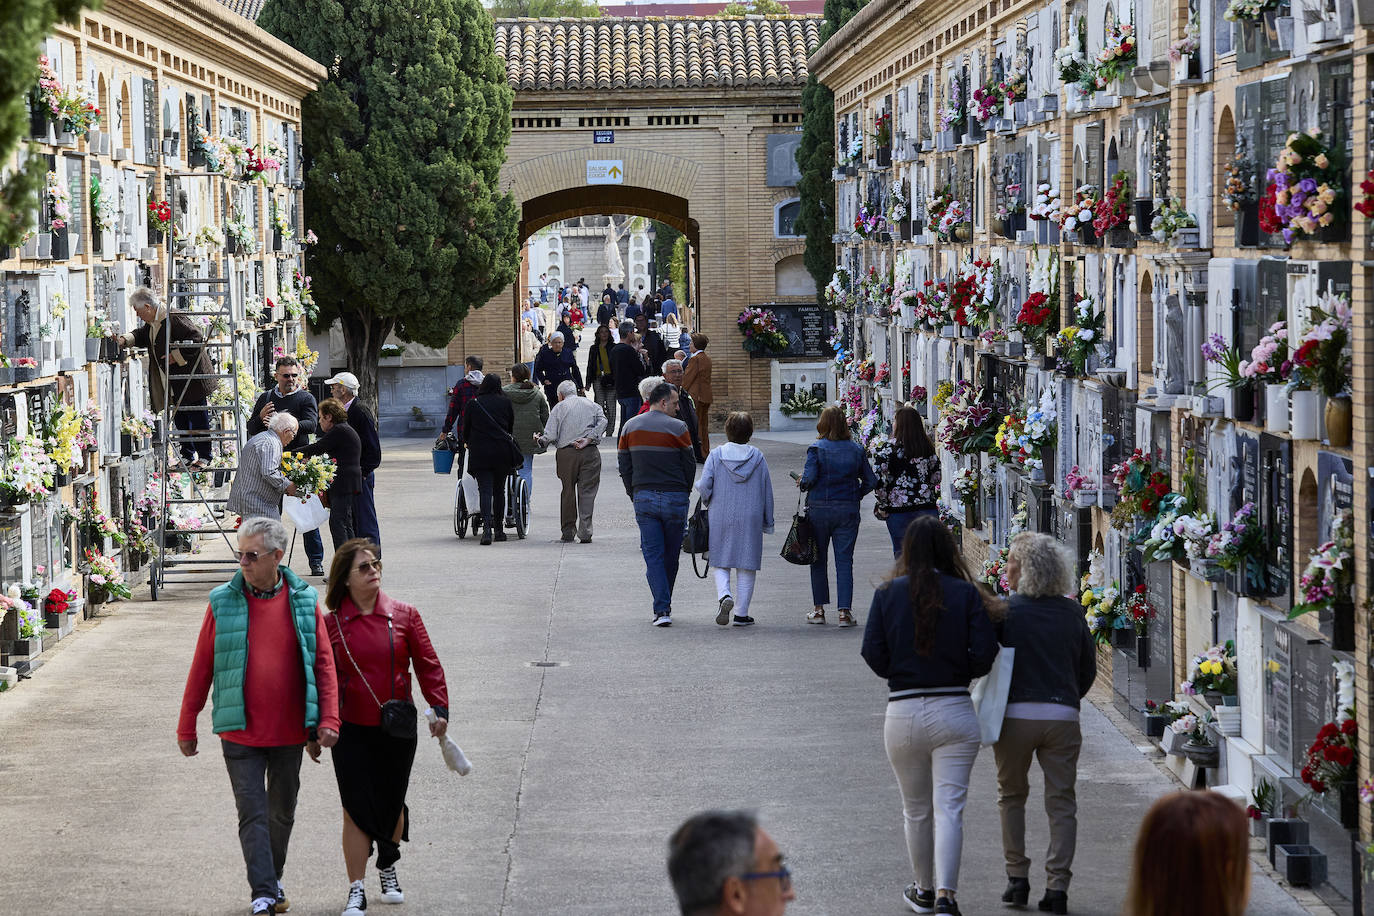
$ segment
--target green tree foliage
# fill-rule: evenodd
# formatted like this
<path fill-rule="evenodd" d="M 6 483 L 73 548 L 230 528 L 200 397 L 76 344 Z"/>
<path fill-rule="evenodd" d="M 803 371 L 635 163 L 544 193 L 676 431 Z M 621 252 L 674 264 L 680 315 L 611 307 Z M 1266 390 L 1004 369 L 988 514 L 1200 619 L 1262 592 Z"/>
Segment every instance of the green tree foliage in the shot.
<path fill-rule="evenodd" d="M 26 99 L 37 86 L 38 74 L 37 59 L 41 52 L 41 44 L 57 21 L 75 22 L 84 6 L 98 5 L 78 0 L 0 0 L 0 80 L 0 162 L 8 162 L 28 130 L 30 124 Z M 38 204 L 37 195 L 45 180 L 46 166 L 42 159 L 34 158 L 22 169 L 6 176 L 0 186 L 0 245 L 18 245 Z"/>
<path fill-rule="evenodd" d="M 789 15 L 791 11 L 786 4 L 777 0 L 745 0 L 741 2 L 737 1 L 730 3 L 716 15 L 720 17 L 734 17 L 748 15 Z"/>
<path fill-rule="evenodd" d="M 685 305 L 687 296 L 688 258 L 688 243 L 685 236 L 678 235 L 673 245 L 669 271 L 670 280 L 672 287 L 674 300 L 681 305 Z"/>
<path fill-rule="evenodd" d="M 433 347 L 446 347 L 467 314 L 510 284 L 517 276 L 517 206 L 511 195 L 499 192 L 498 179 L 510 133 L 513 95 L 502 63 L 494 53 L 491 20 L 475 0 L 267 0 L 258 24 L 329 68 L 327 80 L 304 100 L 305 203 L 308 221 L 320 239 L 307 255 L 321 325 L 341 320 L 351 370 L 358 374 L 365 400 L 375 404 L 377 352 L 389 333 Z"/>
<path fill-rule="evenodd" d="M 596 3 L 582 0 L 496 0 L 488 8 L 493 19 L 522 18 L 599 18 L 602 12 Z"/>
<path fill-rule="evenodd" d="M 654 268 L 654 275 L 651 281 L 655 288 L 660 287 L 664 279 L 671 279 L 669 272 L 676 241 L 683 236 L 678 230 L 664 223 L 654 221 L 655 232 L 653 246 Z"/>
<path fill-rule="evenodd" d="M 819 82 L 814 75 L 809 74 L 802 96 L 803 133 L 796 157 L 802 178 L 799 185 L 800 207 L 795 231 L 806 235 L 804 262 L 816 285 L 818 300 L 833 273 L 835 258 L 833 239 L 835 232 L 833 166 L 835 162 L 834 135 L 835 116 L 833 91 Z M 818 48 L 862 8 L 866 0 L 826 0 L 824 7 L 825 22 L 822 27 Z"/>

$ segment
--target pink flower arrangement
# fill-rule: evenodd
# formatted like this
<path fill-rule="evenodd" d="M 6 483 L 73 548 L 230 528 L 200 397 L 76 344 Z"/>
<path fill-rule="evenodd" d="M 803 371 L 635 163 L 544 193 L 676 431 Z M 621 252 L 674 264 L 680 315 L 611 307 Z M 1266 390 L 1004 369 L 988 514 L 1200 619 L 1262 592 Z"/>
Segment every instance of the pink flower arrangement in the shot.
<path fill-rule="evenodd" d="M 31 357 L 19 357 L 15 362 L 15 366 L 18 368 L 25 368 L 36 369 L 38 364 L 35 358 Z"/>
<path fill-rule="evenodd" d="M 1065 484 L 1064 499 L 1072 499 L 1075 493 L 1081 490 L 1097 490 L 1098 482 L 1094 479 L 1083 474 L 1078 466 L 1074 465 L 1065 475 Z"/>
<path fill-rule="evenodd" d="M 877 384 L 884 384 L 890 379 L 890 372 L 889 363 L 885 361 L 877 369 L 873 381 Z"/>
<path fill-rule="evenodd" d="M 1286 383 L 1292 374 L 1293 364 L 1289 356 L 1288 334 L 1285 322 L 1280 321 L 1270 326 L 1269 331 L 1252 350 L 1251 360 L 1241 360 L 1238 366 L 1238 372 L 1243 377 L 1264 384 L 1279 384 Z"/>

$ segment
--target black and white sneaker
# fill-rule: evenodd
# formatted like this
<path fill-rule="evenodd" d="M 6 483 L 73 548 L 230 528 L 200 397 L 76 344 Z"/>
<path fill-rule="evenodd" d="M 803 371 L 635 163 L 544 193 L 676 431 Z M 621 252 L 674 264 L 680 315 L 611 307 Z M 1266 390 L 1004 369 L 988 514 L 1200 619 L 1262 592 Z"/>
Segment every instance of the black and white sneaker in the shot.
<path fill-rule="evenodd" d="M 350 888 L 346 907 L 342 912 L 341 916 L 365 916 L 367 904 L 363 880 L 352 882 Z"/>
<path fill-rule="evenodd" d="M 653 625 L 657 627 L 670 627 L 672 624 L 671 615 L 668 613 L 654 615 Z"/>
<path fill-rule="evenodd" d="M 741 616 L 735 615 L 732 619 L 733 626 L 740 627 L 746 627 L 755 625 L 755 620 L 750 616 Z"/>
<path fill-rule="evenodd" d="M 278 914 L 290 912 L 290 903 L 284 892 L 284 887 L 280 879 L 277 884 L 276 900 L 274 906 L 274 912 Z"/>
<path fill-rule="evenodd" d="M 906 887 L 903 894 L 904 901 L 910 909 L 917 913 L 934 913 L 936 900 L 934 889 L 921 890 L 915 882 Z"/>
<path fill-rule="evenodd" d="M 400 886 L 394 865 L 384 869 L 379 870 L 379 874 L 381 889 L 381 898 L 385 903 L 394 904 L 404 903 L 404 894 Z"/>
<path fill-rule="evenodd" d="M 718 613 L 714 622 L 721 626 L 725 626 L 729 623 L 731 612 L 734 606 L 734 601 L 731 595 L 725 595 L 719 599 L 718 608 Z"/>
<path fill-rule="evenodd" d="M 261 914 L 273 914 L 275 911 L 275 898 L 259 898 L 253 902 L 251 912 L 253 916 L 261 916 Z"/>

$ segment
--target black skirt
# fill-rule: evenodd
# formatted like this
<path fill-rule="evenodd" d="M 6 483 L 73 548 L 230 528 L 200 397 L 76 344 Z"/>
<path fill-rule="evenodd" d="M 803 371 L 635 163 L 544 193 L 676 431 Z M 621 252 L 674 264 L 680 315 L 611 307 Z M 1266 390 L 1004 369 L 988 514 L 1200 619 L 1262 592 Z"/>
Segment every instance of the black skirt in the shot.
<path fill-rule="evenodd" d="M 397 739 L 384 734 L 380 726 L 368 726 L 342 722 L 338 741 L 331 754 L 342 804 L 352 820 L 378 847 L 377 868 L 386 869 L 400 858 L 399 845 L 391 840 L 399 817 L 406 816 L 401 839 L 409 843 L 409 816 L 405 801 L 409 777 L 419 739 Z"/>

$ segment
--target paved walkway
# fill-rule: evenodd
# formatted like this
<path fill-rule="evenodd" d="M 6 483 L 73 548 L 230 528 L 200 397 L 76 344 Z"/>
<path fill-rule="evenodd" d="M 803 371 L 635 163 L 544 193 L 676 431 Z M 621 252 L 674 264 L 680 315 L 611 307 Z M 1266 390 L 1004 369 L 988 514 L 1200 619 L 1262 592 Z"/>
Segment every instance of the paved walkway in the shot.
<path fill-rule="evenodd" d="M 881 744 L 884 687 L 859 659 L 860 629 L 806 626 L 807 575 L 775 558 L 795 501 L 787 471 L 802 466 L 803 449 L 794 443 L 762 441 L 778 490 L 778 534 L 768 539 L 753 614 L 760 624 L 749 631 L 716 627 L 714 587 L 683 569 L 671 630 L 654 629 L 632 515 L 608 446 L 593 545 L 556 543 L 556 484 L 551 456 L 537 459 L 532 538 L 485 547 L 451 534 L 451 482 L 431 475 L 427 442 L 388 440 L 378 490 L 385 543 L 386 590 L 421 607 L 448 674 L 456 735 L 477 769 L 464 779 L 445 771 L 433 742 L 423 742 L 411 782 L 412 838 L 399 867 L 409 900 L 396 914 L 639 914 L 676 912 L 664 871 L 665 838 L 688 813 L 710 806 L 755 808 L 778 840 L 796 877 L 793 913 L 846 915 L 907 913 L 898 896 L 909 876 L 897 790 Z M 203 713 L 201 756 L 185 760 L 176 753 L 174 729 L 182 687 L 205 602 L 205 591 L 179 584 L 159 602 L 134 601 L 61 643 L 37 677 L 0 699 L 0 805 L 7 827 L 0 869 L 7 912 L 246 914 L 246 889 L 226 774 Z M 1078 852 L 1071 901 L 1074 914 L 1116 914 L 1121 907 L 1134 832 L 1148 803 L 1174 786 L 1101 712 L 1085 706 Z M 340 816 L 332 770 L 307 762 L 286 881 L 295 914 L 338 914 L 347 891 L 338 842 Z M 991 752 L 983 751 L 976 767 L 967 815 L 961 905 L 968 914 L 1001 912 L 1002 869 Z M 861 620 L 888 561 L 884 530 L 868 515 L 860 538 L 856 602 Z M 1256 879 L 1251 912 L 1267 916 L 1305 911 L 1262 876 Z M 1037 805 L 1028 838 L 1039 867 L 1047 836 Z"/>

